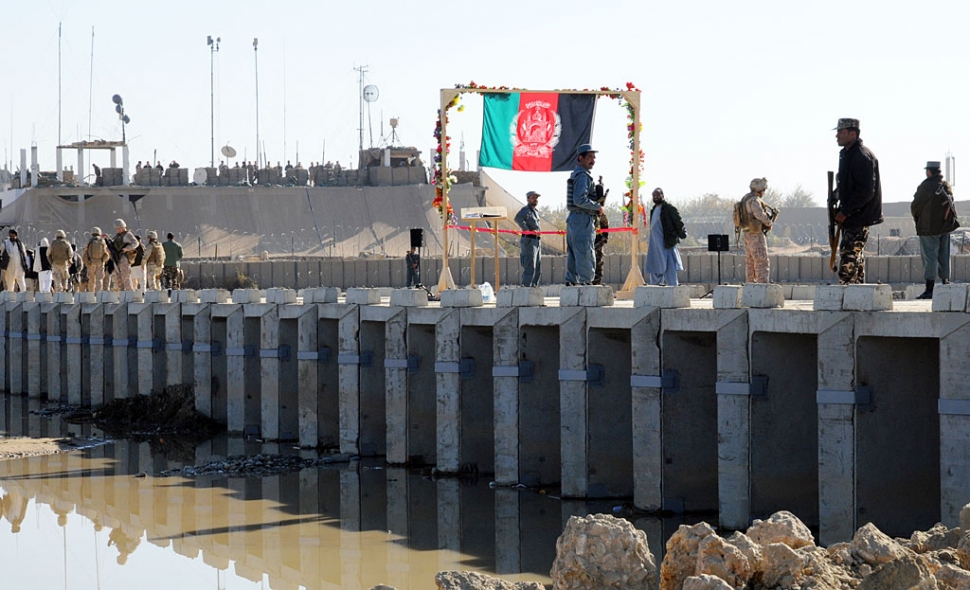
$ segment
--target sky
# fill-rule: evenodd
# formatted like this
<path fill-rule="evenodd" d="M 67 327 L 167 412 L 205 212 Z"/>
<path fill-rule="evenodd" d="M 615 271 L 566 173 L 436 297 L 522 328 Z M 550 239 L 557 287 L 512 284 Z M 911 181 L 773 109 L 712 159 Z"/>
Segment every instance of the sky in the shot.
<path fill-rule="evenodd" d="M 658 185 L 674 203 L 709 193 L 739 199 L 753 177 L 767 177 L 769 186 L 785 193 L 800 185 L 822 203 L 826 194 L 825 171 L 837 169 L 839 149 L 832 130 L 840 117 L 860 118 L 863 139 L 881 161 L 884 202 L 909 201 L 922 178 L 926 161 L 970 154 L 970 113 L 963 103 L 970 94 L 970 49 L 966 33 L 970 3 L 957 0 L 927 0 L 918 4 L 896 0 L 818 0 L 798 3 L 775 0 L 624 0 L 537 2 L 526 0 L 373 2 L 369 3 L 297 0 L 213 2 L 203 1 L 0 0 L 6 21 L 0 43 L 5 84 L 0 87 L 0 144 L 4 161 L 19 166 L 19 149 L 37 145 L 42 170 L 54 170 L 55 146 L 83 139 L 120 140 L 121 128 L 110 97 L 120 93 L 131 121 L 126 130 L 133 163 L 153 159 L 194 168 L 209 165 L 214 140 L 217 161 L 221 145 L 232 145 L 240 158 L 255 159 L 258 97 L 258 136 L 270 161 L 355 163 L 360 136 L 359 73 L 354 69 L 366 65 L 364 84 L 377 86 L 380 98 L 364 109 L 364 147 L 383 145 L 390 134 L 389 118 L 399 118 L 397 144 L 418 147 L 429 160 L 441 89 L 469 83 L 541 90 L 622 87 L 629 81 L 642 90 L 643 198 Z M 600 153 L 594 170 L 619 201 L 629 165 L 624 111 L 616 100 L 599 99 L 592 141 Z M 556 207 L 565 203 L 565 173 L 489 172 L 516 197 L 537 189 L 541 204 Z M 482 125 L 481 97 L 468 95 L 463 112 L 450 112 L 453 168 L 463 139 L 470 168 L 474 169 Z M 205 42 L 209 35 L 222 39 L 215 54 Z M 99 152 L 94 161 L 106 167 L 108 152 Z M 76 164 L 75 156 L 65 154 L 65 165 Z M 959 174 L 954 191 L 961 199 Z M 60 110 L 58 63 L 60 45 Z"/>

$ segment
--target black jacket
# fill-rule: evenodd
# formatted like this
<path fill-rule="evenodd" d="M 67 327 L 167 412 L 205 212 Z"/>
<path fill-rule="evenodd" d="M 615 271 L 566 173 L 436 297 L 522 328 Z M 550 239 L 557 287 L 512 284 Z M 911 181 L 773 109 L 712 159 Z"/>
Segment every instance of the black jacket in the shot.
<path fill-rule="evenodd" d="M 883 223 L 881 185 L 878 160 L 869 148 L 863 146 L 862 140 L 858 139 L 853 145 L 842 149 L 839 158 L 838 185 L 839 211 L 847 217 L 842 226 L 849 228 L 859 228 Z"/>
<path fill-rule="evenodd" d="M 950 186 L 943 178 L 939 172 L 923 181 L 918 187 L 911 205 L 911 210 L 916 226 L 916 232 L 918 236 L 937 236 L 951 232 L 958 228 L 959 224 Z"/>
<path fill-rule="evenodd" d="M 661 207 L 660 221 L 663 232 L 665 249 L 673 248 L 681 239 L 686 238 L 686 233 L 684 224 L 677 208 L 666 201 L 662 201 L 658 204 L 655 204 L 651 210 L 651 218 L 657 206 Z"/>

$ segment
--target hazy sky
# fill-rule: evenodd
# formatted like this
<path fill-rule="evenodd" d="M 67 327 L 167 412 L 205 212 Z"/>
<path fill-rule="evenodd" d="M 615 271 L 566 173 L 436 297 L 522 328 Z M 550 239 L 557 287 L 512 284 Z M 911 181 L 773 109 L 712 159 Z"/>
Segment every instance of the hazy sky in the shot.
<path fill-rule="evenodd" d="M 832 129 L 840 116 L 861 118 L 862 137 L 880 159 L 886 202 L 911 199 L 926 160 L 970 155 L 970 116 L 963 104 L 970 95 L 966 66 L 970 61 L 966 32 L 970 3 L 958 1 L 838 0 L 799 2 L 741 0 L 554 2 L 509 1 L 451 2 L 211 1 L 0 0 L 6 21 L 0 43 L 5 83 L 0 91 L 0 137 L 4 160 L 19 165 L 19 149 L 37 144 L 43 169 L 53 169 L 58 133 L 58 22 L 62 23 L 62 144 L 84 139 L 91 137 L 116 140 L 122 135 L 110 96 L 122 94 L 131 122 L 127 129 L 133 163 L 153 157 L 195 168 L 210 160 L 210 53 L 205 37 L 222 37 L 215 59 L 215 149 L 227 144 L 254 160 L 256 140 L 256 92 L 253 38 L 258 36 L 259 136 L 270 161 L 300 160 L 306 165 L 323 157 L 346 165 L 355 160 L 359 138 L 357 65 L 368 66 L 365 83 L 377 85 L 381 95 L 369 111 L 374 145 L 381 144 L 381 121 L 398 116 L 400 143 L 431 151 L 440 89 L 467 82 L 534 89 L 621 87 L 629 80 L 642 89 L 645 198 L 659 185 L 674 202 L 709 192 L 740 198 L 752 177 L 766 176 L 771 186 L 785 192 L 800 184 L 823 201 L 826 170 L 836 168 L 838 151 Z M 615 195 L 622 193 L 629 157 L 625 136 L 625 114 L 616 100 L 599 100 L 593 141 L 601 152 L 596 169 Z M 493 175 L 516 196 L 537 189 L 549 206 L 564 203 L 565 175 L 499 172 Z M 454 167 L 462 134 L 472 166 L 480 139 L 481 98 L 472 97 L 463 112 L 451 115 Z M 94 160 L 107 165 L 106 152 Z"/>

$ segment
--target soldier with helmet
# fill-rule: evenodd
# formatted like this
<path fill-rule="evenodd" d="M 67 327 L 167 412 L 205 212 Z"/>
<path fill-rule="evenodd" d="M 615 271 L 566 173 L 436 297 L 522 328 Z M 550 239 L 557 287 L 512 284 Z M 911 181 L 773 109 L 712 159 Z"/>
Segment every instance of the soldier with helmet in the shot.
<path fill-rule="evenodd" d="M 767 206 L 762 199 L 767 188 L 767 178 L 755 178 L 749 184 L 750 192 L 743 197 L 740 204 L 741 212 L 743 216 L 741 230 L 744 234 L 745 266 L 746 282 L 753 283 L 768 283 L 770 275 L 770 262 L 768 256 L 766 234 L 772 227 L 772 220 L 767 211 Z"/>
<path fill-rule="evenodd" d="M 73 258 L 73 251 L 70 244 L 66 239 L 66 233 L 60 229 L 55 232 L 55 239 L 48 249 L 47 254 L 48 261 L 50 262 L 52 274 L 52 285 L 54 293 L 68 290 L 70 274 L 69 270 L 71 262 Z"/>
<path fill-rule="evenodd" d="M 82 250 L 81 257 L 82 263 L 86 271 L 86 291 L 97 292 L 101 290 L 105 277 L 105 265 L 111 258 L 108 245 L 103 237 L 100 227 L 94 227 L 89 240 Z"/>
<path fill-rule="evenodd" d="M 139 244 L 133 233 L 129 231 L 123 219 L 116 219 L 114 223 L 116 234 L 112 241 L 113 250 L 118 254 L 115 263 L 115 271 L 116 275 L 115 290 L 128 291 L 132 290 L 131 272 L 137 248 Z"/>
<path fill-rule="evenodd" d="M 166 257 L 164 249 L 158 240 L 156 231 L 150 231 L 147 233 L 148 241 L 148 245 L 144 262 L 145 266 L 145 284 L 147 290 L 159 290 L 159 279 Z"/>

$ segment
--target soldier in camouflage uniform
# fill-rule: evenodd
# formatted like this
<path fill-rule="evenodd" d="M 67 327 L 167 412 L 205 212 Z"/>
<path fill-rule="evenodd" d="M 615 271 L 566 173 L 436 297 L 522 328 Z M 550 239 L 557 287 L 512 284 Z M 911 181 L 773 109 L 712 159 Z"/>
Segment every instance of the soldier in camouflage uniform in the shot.
<path fill-rule="evenodd" d="M 87 279 L 85 287 L 88 292 L 97 292 L 102 290 L 105 277 L 105 265 L 110 259 L 110 254 L 106 243 L 99 227 L 94 227 L 90 238 L 87 245 L 82 249 L 81 260 L 86 272 Z"/>
<path fill-rule="evenodd" d="M 51 265 L 52 275 L 52 286 L 54 292 L 61 292 L 67 290 L 69 283 L 69 269 L 71 261 L 73 257 L 73 251 L 70 244 L 66 239 L 66 233 L 62 230 L 57 230 L 54 241 L 47 250 L 47 256 Z"/>
<path fill-rule="evenodd" d="M 128 291 L 132 290 L 131 272 L 131 266 L 134 259 L 135 253 L 138 243 L 133 233 L 128 230 L 124 219 L 117 219 L 114 223 L 116 231 L 116 235 L 113 239 L 114 250 L 119 253 L 115 265 L 115 276 L 114 289 L 122 291 Z"/>
<path fill-rule="evenodd" d="M 878 160 L 870 149 L 861 144 L 859 119 L 843 118 L 838 121 L 836 138 L 840 147 L 837 196 L 838 200 L 838 210 L 834 220 L 842 226 L 840 248 L 840 262 L 838 273 L 841 284 L 865 283 L 865 268 L 864 251 L 869 235 L 869 227 L 883 222 L 881 184 Z"/>
<path fill-rule="evenodd" d="M 144 260 L 145 270 L 145 286 L 146 290 L 159 290 L 160 287 L 159 280 L 165 260 L 165 252 L 157 237 L 156 231 L 148 231 L 147 236 L 149 241 Z"/>
<path fill-rule="evenodd" d="M 749 187 L 751 191 L 742 198 L 741 204 L 745 217 L 746 225 L 741 228 L 744 234 L 746 282 L 753 283 L 768 283 L 770 274 L 770 262 L 768 256 L 766 234 L 772 227 L 772 222 L 765 209 L 765 205 L 762 199 L 767 187 L 767 180 L 763 178 L 755 178 L 750 182 Z"/>

